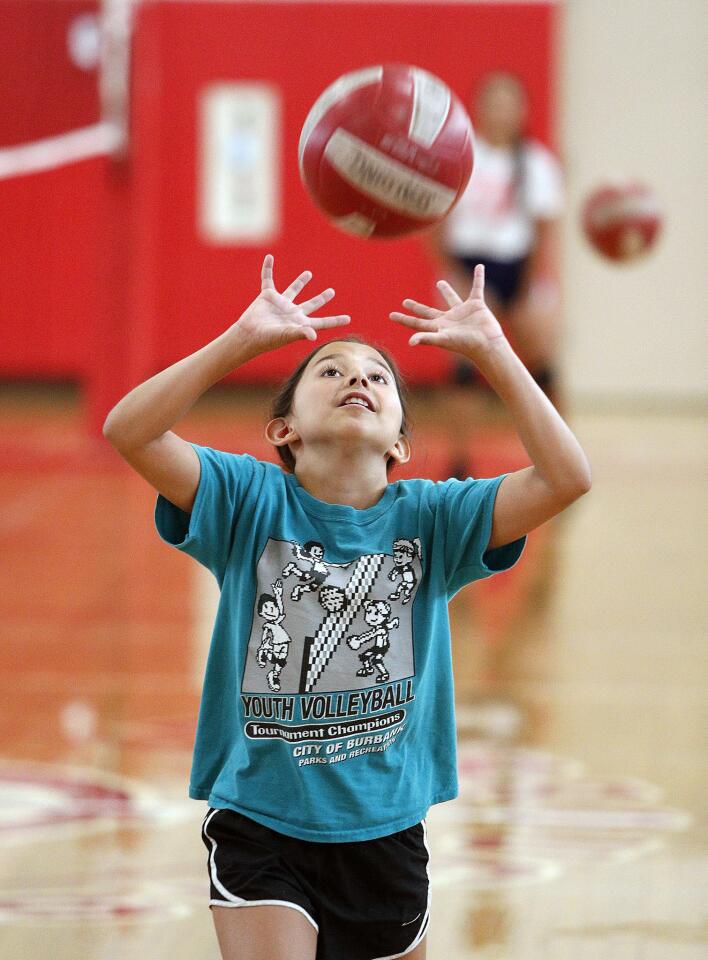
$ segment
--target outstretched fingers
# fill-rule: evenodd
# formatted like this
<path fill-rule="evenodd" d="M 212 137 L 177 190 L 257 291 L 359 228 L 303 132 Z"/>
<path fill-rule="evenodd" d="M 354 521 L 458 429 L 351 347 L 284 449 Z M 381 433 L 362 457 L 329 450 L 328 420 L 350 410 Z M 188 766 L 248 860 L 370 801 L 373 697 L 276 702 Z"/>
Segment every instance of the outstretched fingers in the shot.
<path fill-rule="evenodd" d="M 391 320 L 417 330 L 433 332 L 438 330 L 437 320 L 442 316 L 443 311 L 412 299 L 408 298 L 402 301 L 404 307 L 416 314 L 415 316 L 396 311 L 389 314 Z"/>
<path fill-rule="evenodd" d="M 402 301 L 404 307 L 412 311 L 421 317 L 432 319 L 439 317 L 443 311 L 411 299 L 408 298 Z"/>
<path fill-rule="evenodd" d="M 302 303 L 297 305 L 301 311 L 307 315 L 308 314 L 322 307 L 334 297 L 335 293 L 334 288 L 328 288 L 316 296 Z"/>
<path fill-rule="evenodd" d="M 311 271 L 304 271 L 283 291 L 282 296 L 291 301 L 293 301 L 303 288 L 310 280 L 313 277 Z"/>
<path fill-rule="evenodd" d="M 463 300 L 446 280 L 439 280 L 436 285 L 447 303 L 451 308 L 463 302 Z"/>
<path fill-rule="evenodd" d="M 310 341 L 316 341 L 317 337 L 316 330 L 310 325 L 305 326 L 299 326 L 293 338 L 295 340 L 304 338 Z"/>
<path fill-rule="evenodd" d="M 413 329 L 425 331 L 433 332 L 438 330 L 438 325 L 436 319 L 432 317 L 415 317 L 399 312 L 391 312 L 388 317 L 395 322 L 400 323 Z"/>
<path fill-rule="evenodd" d="M 430 330 L 416 333 L 409 338 L 409 346 L 423 345 L 433 345 L 444 346 L 444 336 L 442 332 Z"/>
<path fill-rule="evenodd" d="M 333 315 L 322 317 L 309 317 L 309 314 L 321 308 L 335 296 L 335 292 L 333 288 L 328 288 L 319 294 L 300 304 L 295 305 L 299 311 L 308 318 L 307 326 L 314 329 L 322 329 L 332 327 L 345 325 L 351 322 L 351 315 Z"/>
<path fill-rule="evenodd" d="M 469 298 L 471 300 L 475 299 L 484 300 L 484 294 L 485 268 L 483 264 L 477 264 L 474 269 L 472 290 L 471 290 Z"/>
<path fill-rule="evenodd" d="M 351 322 L 351 317 L 348 315 L 334 315 L 336 316 L 317 317 L 309 318 L 309 325 L 316 329 L 322 329 L 346 325 Z"/>
<path fill-rule="evenodd" d="M 261 278 L 261 290 L 274 289 L 273 272 L 274 257 L 270 254 L 267 254 L 264 259 L 262 267 Z"/>
<path fill-rule="evenodd" d="M 350 323 L 351 319 L 350 315 L 337 315 L 318 318 L 307 318 L 306 322 L 296 322 L 293 329 L 293 339 L 306 339 L 310 341 L 316 341 L 317 337 L 317 331 L 333 327 L 346 325 Z"/>

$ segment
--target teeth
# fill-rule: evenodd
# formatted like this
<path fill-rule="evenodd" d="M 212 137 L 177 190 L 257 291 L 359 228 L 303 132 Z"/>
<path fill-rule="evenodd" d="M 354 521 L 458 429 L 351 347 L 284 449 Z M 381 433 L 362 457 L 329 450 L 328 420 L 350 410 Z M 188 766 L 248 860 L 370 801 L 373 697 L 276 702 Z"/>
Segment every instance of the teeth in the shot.
<path fill-rule="evenodd" d="M 368 403 L 360 398 L 351 398 L 345 401 L 344 405 L 356 404 L 364 406 L 368 409 Z"/>

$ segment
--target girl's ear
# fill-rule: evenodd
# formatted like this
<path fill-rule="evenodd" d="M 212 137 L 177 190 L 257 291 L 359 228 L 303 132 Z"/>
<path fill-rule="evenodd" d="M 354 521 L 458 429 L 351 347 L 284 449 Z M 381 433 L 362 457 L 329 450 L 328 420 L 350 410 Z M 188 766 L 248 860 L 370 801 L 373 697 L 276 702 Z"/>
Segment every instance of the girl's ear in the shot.
<path fill-rule="evenodd" d="M 410 460 L 411 454 L 411 447 L 409 441 L 405 436 L 401 436 L 394 446 L 387 451 L 387 457 L 393 457 L 398 464 L 405 464 Z"/>
<path fill-rule="evenodd" d="M 269 443 L 277 447 L 282 447 L 299 439 L 297 432 L 292 429 L 284 418 L 279 417 L 270 421 L 265 428 L 265 436 Z"/>

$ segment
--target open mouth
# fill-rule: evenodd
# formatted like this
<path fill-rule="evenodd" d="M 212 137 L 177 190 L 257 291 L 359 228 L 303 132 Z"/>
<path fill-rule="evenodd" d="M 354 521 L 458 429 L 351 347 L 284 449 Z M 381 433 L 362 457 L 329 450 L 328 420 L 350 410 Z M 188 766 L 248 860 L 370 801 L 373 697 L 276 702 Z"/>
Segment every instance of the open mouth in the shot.
<path fill-rule="evenodd" d="M 347 395 L 339 406 L 350 406 L 363 407 L 363 408 L 373 412 L 373 405 L 369 398 L 362 394 L 358 393 L 351 393 Z"/>

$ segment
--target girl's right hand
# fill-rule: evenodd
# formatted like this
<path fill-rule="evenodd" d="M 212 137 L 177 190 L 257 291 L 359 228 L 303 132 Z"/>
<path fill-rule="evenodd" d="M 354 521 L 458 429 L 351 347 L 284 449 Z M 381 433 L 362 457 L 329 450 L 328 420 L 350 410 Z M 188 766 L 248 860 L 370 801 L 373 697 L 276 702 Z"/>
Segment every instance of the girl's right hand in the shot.
<path fill-rule="evenodd" d="M 311 271 L 303 271 L 281 294 L 276 290 L 273 279 L 274 256 L 267 254 L 263 262 L 261 278 L 261 292 L 229 330 L 238 339 L 241 349 L 251 358 L 300 339 L 317 340 L 317 330 L 348 324 L 351 319 L 349 315 L 340 315 L 320 317 L 310 317 L 311 313 L 321 308 L 334 297 L 334 290 L 329 288 L 312 298 L 300 304 L 293 303 L 295 299 L 312 277 Z"/>

